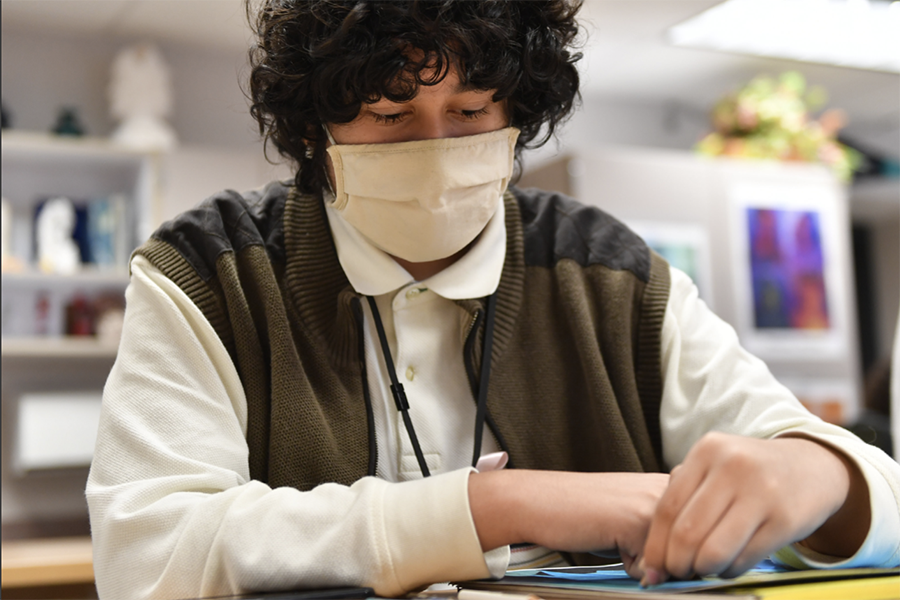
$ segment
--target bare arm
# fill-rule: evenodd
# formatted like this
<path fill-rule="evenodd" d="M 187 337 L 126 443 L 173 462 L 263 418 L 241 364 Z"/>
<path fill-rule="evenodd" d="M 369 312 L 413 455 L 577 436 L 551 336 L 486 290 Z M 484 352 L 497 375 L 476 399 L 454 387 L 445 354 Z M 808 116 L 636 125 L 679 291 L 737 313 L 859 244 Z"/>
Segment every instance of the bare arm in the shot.
<path fill-rule="evenodd" d="M 469 502 L 478 535 L 484 551 L 512 543 L 529 542 L 560 550 L 578 551 L 618 550 L 629 568 L 641 551 L 657 504 L 669 481 L 669 475 L 654 473 L 579 473 L 548 471 L 507 470 L 472 474 L 469 481 Z"/>

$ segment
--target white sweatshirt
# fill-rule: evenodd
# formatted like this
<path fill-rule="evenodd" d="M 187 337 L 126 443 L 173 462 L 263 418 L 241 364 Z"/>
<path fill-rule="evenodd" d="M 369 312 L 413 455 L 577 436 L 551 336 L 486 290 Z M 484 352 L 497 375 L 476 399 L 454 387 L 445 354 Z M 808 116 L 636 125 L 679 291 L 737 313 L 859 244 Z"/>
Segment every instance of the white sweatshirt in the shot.
<path fill-rule="evenodd" d="M 100 598 L 186 598 L 288 588 L 365 585 L 388 597 L 434 582 L 502 575 L 510 556 L 506 547 L 483 554 L 469 510 L 467 489 L 474 425 L 474 405 L 466 381 L 441 395 L 442 377 L 462 371 L 460 323 L 452 319 L 454 289 L 480 297 L 461 267 L 418 283 L 394 262 L 384 263 L 402 282 L 386 291 L 359 289 L 366 284 L 348 271 L 351 282 L 361 292 L 375 295 L 389 330 L 399 378 L 407 385 L 414 422 L 434 476 L 421 480 L 405 433 L 384 383 L 387 378 L 372 332 L 371 315 L 366 311 L 366 351 L 379 448 L 378 474 L 347 487 L 328 483 L 308 492 L 269 486 L 249 478 L 246 399 L 234 365 L 211 325 L 187 296 L 143 257 L 135 257 L 128 291 L 125 327 L 117 360 L 106 385 L 100 431 L 87 490 L 94 542 L 94 569 Z M 672 268 L 672 287 L 662 330 L 663 395 L 660 414 L 665 462 L 674 467 L 703 434 L 713 430 L 765 438 L 798 431 L 843 451 L 860 468 L 869 486 L 873 522 L 864 544 L 854 556 L 843 561 L 815 555 L 798 546 L 778 555 L 793 563 L 814 566 L 884 566 L 900 564 L 900 464 L 842 429 L 812 417 L 784 387 L 775 381 L 763 363 L 740 348 L 734 330 L 709 311 L 686 274 Z M 488 270 L 499 239 L 506 238 L 496 216 L 470 252 L 485 252 L 478 264 Z M 352 262 L 352 248 L 376 258 L 379 251 L 347 236 L 329 213 L 341 263 Z M 409 364 L 401 358 L 434 347 L 446 349 Z M 438 314 L 453 326 L 423 329 Z M 495 450 L 496 442 L 488 435 L 482 451 Z M 479 271 L 482 281 L 492 279 L 488 271 Z"/>

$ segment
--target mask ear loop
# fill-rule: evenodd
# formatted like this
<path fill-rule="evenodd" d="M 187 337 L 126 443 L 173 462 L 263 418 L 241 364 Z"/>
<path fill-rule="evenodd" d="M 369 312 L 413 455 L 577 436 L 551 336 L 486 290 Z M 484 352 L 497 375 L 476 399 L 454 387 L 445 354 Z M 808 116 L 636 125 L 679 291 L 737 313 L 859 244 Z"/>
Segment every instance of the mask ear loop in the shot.
<path fill-rule="evenodd" d="M 326 134 L 328 141 L 333 145 L 338 145 L 334 138 L 333 137 L 327 124 L 323 122 L 323 128 Z"/>

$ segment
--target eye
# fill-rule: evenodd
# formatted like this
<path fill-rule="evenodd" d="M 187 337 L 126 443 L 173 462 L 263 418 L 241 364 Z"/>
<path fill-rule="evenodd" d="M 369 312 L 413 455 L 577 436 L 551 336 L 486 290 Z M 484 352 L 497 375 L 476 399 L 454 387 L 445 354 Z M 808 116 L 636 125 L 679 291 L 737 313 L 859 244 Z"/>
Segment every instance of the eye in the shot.
<path fill-rule="evenodd" d="M 383 114 L 376 113 L 370 113 L 376 123 L 392 124 L 398 123 L 404 119 L 407 113 Z"/>
<path fill-rule="evenodd" d="M 488 113 L 487 107 L 483 107 L 475 110 L 461 110 L 460 113 L 463 118 L 467 120 L 474 120 Z"/>

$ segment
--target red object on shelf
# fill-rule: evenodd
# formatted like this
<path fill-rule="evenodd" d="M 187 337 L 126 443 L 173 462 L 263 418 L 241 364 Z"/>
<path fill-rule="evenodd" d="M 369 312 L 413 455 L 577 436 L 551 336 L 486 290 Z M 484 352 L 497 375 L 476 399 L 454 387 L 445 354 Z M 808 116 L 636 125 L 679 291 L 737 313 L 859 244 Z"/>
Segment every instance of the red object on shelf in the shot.
<path fill-rule="evenodd" d="M 48 334 L 48 327 L 50 303 L 46 292 L 40 292 L 38 296 L 35 308 L 35 334 L 42 336 Z"/>
<path fill-rule="evenodd" d="M 77 296 L 66 306 L 66 331 L 67 335 L 78 336 L 89 336 L 94 334 L 93 310 L 91 304 L 82 296 Z"/>

